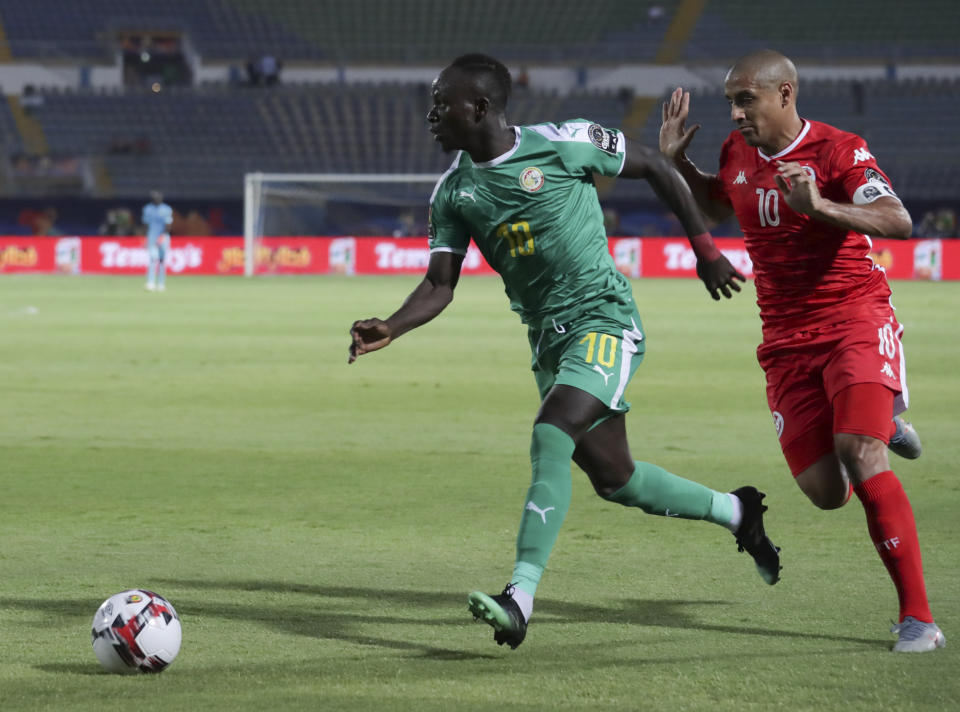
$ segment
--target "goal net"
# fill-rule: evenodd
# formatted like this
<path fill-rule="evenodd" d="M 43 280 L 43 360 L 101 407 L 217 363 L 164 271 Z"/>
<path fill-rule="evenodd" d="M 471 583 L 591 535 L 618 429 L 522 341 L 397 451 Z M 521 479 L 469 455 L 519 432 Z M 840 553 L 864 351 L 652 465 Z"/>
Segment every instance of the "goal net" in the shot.
<path fill-rule="evenodd" d="M 268 269 L 259 267 L 256 259 L 261 238 L 277 236 L 350 236 L 373 235 L 401 236 L 426 234 L 429 200 L 439 176 L 432 174 L 285 174 L 247 173 L 245 177 L 244 200 L 244 274 L 250 276 Z"/>

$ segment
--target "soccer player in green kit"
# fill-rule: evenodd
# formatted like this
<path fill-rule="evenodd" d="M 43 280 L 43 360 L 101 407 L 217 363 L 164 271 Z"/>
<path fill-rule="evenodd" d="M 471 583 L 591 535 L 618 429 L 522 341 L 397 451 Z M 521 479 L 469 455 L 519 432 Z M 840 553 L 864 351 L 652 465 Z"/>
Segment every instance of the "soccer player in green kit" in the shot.
<path fill-rule="evenodd" d="M 501 594 L 491 596 L 477 590 L 468 595 L 468 610 L 494 628 L 494 641 L 516 648 L 525 637 L 535 592 L 571 501 L 571 459 L 585 471 L 599 496 L 656 515 L 711 521 L 734 533 L 740 551 L 749 551 L 763 580 L 772 585 L 779 579 L 779 553 L 763 530 L 764 495 L 751 486 L 721 493 L 632 458 L 626 439 L 624 391 L 646 349 L 641 323 L 628 279 L 618 272 L 609 253 L 593 174 L 646 179 L 682 222 L 697 257 L 697 272 L 713 298 L 729 297 L 743 278 L 716 248 L 680 175 L 655 151 L 627 140 L 622 133 L 582 120 L 518 127 L 507 124 L 505 110 L 511 83 L 509 72 L 497 59 L 472 53 L 458 58 L 434 80 L 428 122 L 442 149 L 458 151 L 452 165 L 438 181 L 431 200 L 430 223 L 431 255 L 425 278 L 390 318 L 355 321 L 351 328 L 350 363 L 436 317 L 451 301 L 470 238 L 503 279 L 510 304 L 528 327 L 534 375 L 543 402 L 534 422 L 531 446 L 532 481 L 522 509 L 513 575 Z"/>

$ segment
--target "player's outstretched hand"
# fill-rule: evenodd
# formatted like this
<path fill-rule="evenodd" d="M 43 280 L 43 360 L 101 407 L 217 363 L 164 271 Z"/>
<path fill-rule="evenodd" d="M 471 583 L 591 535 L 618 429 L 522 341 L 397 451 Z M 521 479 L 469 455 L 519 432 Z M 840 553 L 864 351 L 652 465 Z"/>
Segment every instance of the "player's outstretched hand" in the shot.
<path fill-rule="evenodd" d="M 348 364 L 352 364 L 360 355 L 383 348 L 389 344 L 392 337 L 389 325 L 380 319 L 376 318 L 355 321 L 350 329 L 351 343 L 349 350 Z"/>
<path fill-rule="evenodd" d="M 703 282 L 708 292 L 714 300 L 720 300 L 720 294 L 729 299 L 733 296 L 731 290 L 740 292 L 741 288 L 737 281 L 745 282 L 746 278 L 737 270 L 733 266 L 725 256 L 721 255 L 718 259 L 710 260 L 698 260 L 696 268 L 697 275 Z"/>
<path fill-rule="evenodd" d="M 659 147 L 662 154 L 675 161 L 681 156 L 683 156 L 695 133 L 700 127 L 699 123 L 686 130 L 685 123 L 689 113 L 690 94 L 678 87 L 672 94 L 669 100 L 662 105 L 662 123 L 659 135 Z"/>

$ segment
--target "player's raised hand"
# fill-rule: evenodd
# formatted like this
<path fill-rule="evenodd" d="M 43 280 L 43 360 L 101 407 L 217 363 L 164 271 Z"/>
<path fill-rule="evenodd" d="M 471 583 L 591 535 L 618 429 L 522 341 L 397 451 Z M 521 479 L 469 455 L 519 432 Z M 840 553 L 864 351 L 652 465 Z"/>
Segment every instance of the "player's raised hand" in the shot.
<path fill-rule="evenodd" d="M 669 100 L 662 105 L 662 122 L 659 135 L 659 147 L 662 154 L 675 161 L 684 155 L 696 131 L 701 127 L 698 123 L 687 130 L 685 123 L 689 113 L 690 94 L 678 87 L 672 94 Z"/>
<path fill-rule="evenodd" d="M 798 163 L 777 161 L 778 172 L 774 175 L 774 179 L 788 206 L 797 213 L 808 215 L 816 213 L 819 209 L 821 197 L 813 176 Z"/>
<path fill-rule="evenodd" d="M 731 290 L 740 292 L 741 288 L 737 281 L 745 282 L 746 278 L 737 270 L 733 266 L 725 256 L 721 256 L 713 260 L 702 259 L 697 261 L 696 270 L 698 276 L 703 282 L 708 292 L 714 300 L 720 300 L 721 293 L 727 300 L 733 296 Z"/>
<path fill-rule="evenodd" d="M 351 341 L 349 352 L 348 364 L 352 364 L 360 355 L 383 348 L 389 344 L 392 337 L 391 330 L 388 324 L 382 320 L 377 318 L 355 321 L 350 329 Z"/>

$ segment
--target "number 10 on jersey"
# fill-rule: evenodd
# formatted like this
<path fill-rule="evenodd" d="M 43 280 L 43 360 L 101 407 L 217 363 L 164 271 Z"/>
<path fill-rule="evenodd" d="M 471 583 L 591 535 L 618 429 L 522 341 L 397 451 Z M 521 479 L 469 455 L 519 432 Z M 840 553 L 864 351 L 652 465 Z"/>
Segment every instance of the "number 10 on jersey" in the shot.
<path fill-rule="evenodd" d="M 516 257 L 520 255 L 526 256 L 534 254 L 534 240 L 529 223 L 525 221 L 514 223 L 503 223 L 498 226 L 496 234 L 499 238 L 508 240 L 510 245 L 510 253 L 511 257 Z"/>

